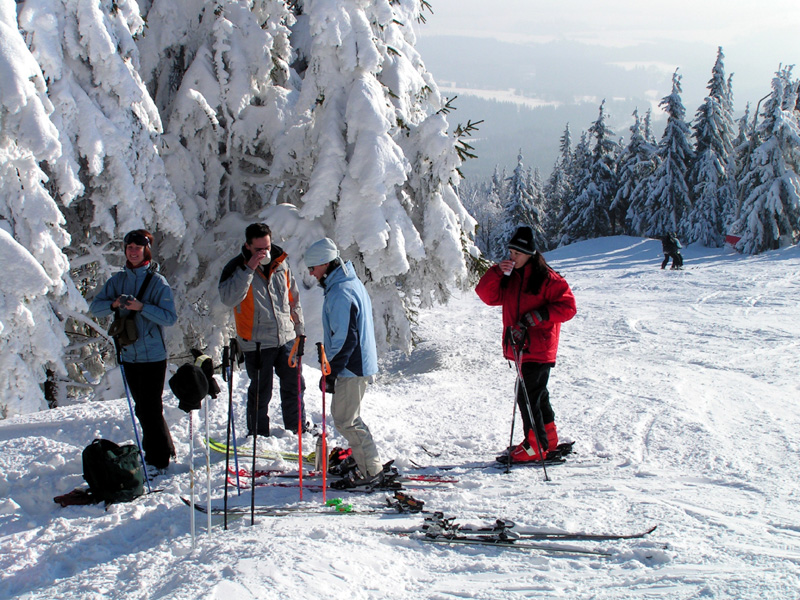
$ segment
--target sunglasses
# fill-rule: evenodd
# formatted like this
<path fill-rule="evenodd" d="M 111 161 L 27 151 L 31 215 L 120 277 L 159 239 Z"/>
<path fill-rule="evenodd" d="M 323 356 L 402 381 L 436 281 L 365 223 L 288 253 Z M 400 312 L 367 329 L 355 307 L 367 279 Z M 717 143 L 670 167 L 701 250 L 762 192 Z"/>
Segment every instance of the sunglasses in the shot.
<path fill-rule="evenodd" d="M 125 236 L 124 241 L 124 246 L 129 246 L 127 245 L 134 244 L 140 246 L 146 247 L 150 245 L 150 241 L 148 237 L 138 232 L 130 232 Z"/>

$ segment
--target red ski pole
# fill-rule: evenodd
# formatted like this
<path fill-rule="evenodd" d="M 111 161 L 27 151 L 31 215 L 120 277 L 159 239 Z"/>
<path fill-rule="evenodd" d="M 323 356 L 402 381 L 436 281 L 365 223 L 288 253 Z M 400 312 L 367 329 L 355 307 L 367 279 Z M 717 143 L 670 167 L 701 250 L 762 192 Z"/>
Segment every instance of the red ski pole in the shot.
<path fill-rule="evenodd" d="M 321 463 L 322 469 L 322 482 L 323 504 L 326 500 L 327 476 L 327 451 L 326 428 L 326 384 L 321 385 L 322 391 L 322 442 L 321 446 L 322 450 L 322 459 Z M 331 368 L 326 356 L 323 343 L 317 342 L 320 366 L 323 377 L 327 377 L 331 372 Z"/>
<path fill-rule="evenodd" d="M 303 432 L 302 395 L 302 358 L 304 351 L 305 335 L 296 337 L 296 338 L 289 356 L 288 363 L 290 367 L 297 369 L 298 426 L 297 430 L 298 442 L 299 487 L 299 499 L 303 500 L 303 457 L 302 436 Z"/>

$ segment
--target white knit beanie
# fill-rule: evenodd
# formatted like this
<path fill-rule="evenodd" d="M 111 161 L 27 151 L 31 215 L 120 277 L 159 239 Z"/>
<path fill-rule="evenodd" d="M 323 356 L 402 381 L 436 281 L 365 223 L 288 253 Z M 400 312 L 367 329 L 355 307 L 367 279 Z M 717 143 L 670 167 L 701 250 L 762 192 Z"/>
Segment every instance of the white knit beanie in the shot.
<path fill-rule="evenodd" d="M 305 252 L 304 259 L 306 266 L 310 268 L 331 262 L 339 257 L 339 252 L 335 243 L 329 238 L 324 238 L 312 244 Z"/>

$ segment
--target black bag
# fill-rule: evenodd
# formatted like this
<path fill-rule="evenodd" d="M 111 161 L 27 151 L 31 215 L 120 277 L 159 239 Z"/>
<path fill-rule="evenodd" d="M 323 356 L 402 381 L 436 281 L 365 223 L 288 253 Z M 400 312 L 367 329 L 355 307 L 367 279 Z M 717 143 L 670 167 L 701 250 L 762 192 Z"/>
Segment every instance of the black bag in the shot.
<path fill-rule="evenodd" d="M 99 501 L 103 501 L 107 504 L 118 502 L 128 502 L 144 494 L 144 476 L 138 447 L 132 444 L 121 446 L 108 440 L 96 439 L 82 452 L 83 472 L 84 478 L 89 485 L 90 491 Z"/>
<path fill-rule="evenodd" d="M 135 322 L 135 315 L 129 314 L 122 316 L 117 313 L 107 332 L 109 336 L 116 339 L 121 347 L 127 346 L 134 343 L 138 340 L 138 333 Z"/>

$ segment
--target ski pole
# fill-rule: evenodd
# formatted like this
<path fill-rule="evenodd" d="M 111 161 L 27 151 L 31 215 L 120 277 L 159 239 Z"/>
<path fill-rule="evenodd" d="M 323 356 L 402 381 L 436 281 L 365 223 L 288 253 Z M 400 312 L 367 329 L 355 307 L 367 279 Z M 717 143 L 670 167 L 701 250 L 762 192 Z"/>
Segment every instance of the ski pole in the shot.
<path fill-rule="evenodd" d="M 534 419 L 532 412 L 529 395 L 522 375 L 521 366 L 521 354 L 515 346 L 512 351 L 514 353 L 518 385 L 522 388 L 529 419 L 536 443 L 544 476 L 544 481 L 551 481 L 546 469 L 546 460 L 542 453 L 537 431 L 536 432 L 537 425 Z"/>
<path fill-rule="evenodd" d="M 237 495 L 241 495 L 241 488 L 239 485 L 238 451 L 237 453 L 235 427 L 233 411 L 233 402 L 234 372 L 238 351 L 238 345 L 235 339 L 230 339 L 230 346 L 225 346 L 223 350 L 223 364 L 222 368 L 223 378 L 228 384 L 228 416 L 226 438 L 225 485 L 224 494 L 223 526 L 227 531 L 228 483 L 228 474 L 230 466 L 230 458 L 231 438 L 233 437 L 234 458 L 237 474 Z"/>
<path fill-rule="evenodd" d="M 252 472 L 255 473 L 256 469 L 257 446 L 258 432 L 260 385 L 261 361 L 261 342 L 256 341 L 256 380 L 255 401 L 253 419 L 251 424 L 253 430 Z M 251 527 L 255 522 L 255 484 L 251 488 Z"/>
<path fill-rule="evenodd" d="M 144 478 L 147 485 L 148 493 L 152 493 L 150 481 L 147 471 L 143 452 L 135 419 L 134 410 L 125 372 L 121 358 L 121 348 L 117 339 L 114 340 L 117 354 L 117 362 L 119 366 L 125 392 L 128 404 L 134 432 L 135 438 L 139 452 Z"/>
<path fill-rule="evenodd" d="M 192 549 L 196 549 L 195 512 L 195 488 L 194 469 L 193 458 L 194 454 L 193 419 L 193 411 L 189 411 L 189 443 L 190 447 L 189 460 L 190 482 L 191 517 L 190 522 L 190 527 L 191 543 Z"/>
<path fill-rule="evenodd" d="M 508 449 L 506 459 L 506 468 L 505 472 L 506 474 L 510 473 L 512 461 L 511 459 L 511 455 L 513 447 L 513 440 L 514 436 L 517 402 L 518 389 L 519 381 L 518 377 L 515 377 L 515 391 L 512 410 L 511 432 L 510 435 Z"/>
<path fill-rule="evenodd" d="M 322 386 L 322 442 L 321 446 L 322 450 L 322 485 L 323 503 L 326 499 L 327 477 L 327 451 L 326 428 L 326 392 L 327 382 L 325 381 Z M 327 377 L 331 372 L 331 368 L 326 356 L 323 343 L 318 342 L 317 345 L 320 366 L 323 377 Z"/>
<path fill-rule="evenodd" d="M 298 425 L 297 429 L 298 443 L 299 483 L 299 499 L 303 500 L 303 454 L 302 441 L 303 425 L 302 382 L 302 357 L 304 353 L 305 336 L 296 336 L 288 361 L 289 367 L 297 369 L 297 395 Z"/>
<path fill-rule="evenodd" d="M 241 490 L 240 471 L 238 459 L 238 447 L 234 414 L 231 401 L 231 429 L 233 453 L 236 472 L 237 490 L 237 495 L 241 495 Z M 230 349 L 231 381 L 233 381 L 233 372 L 236 366 L 243 364 L 244 357 L 236 337 L 230 340 Z"/>
<path fill-rule="evenodd" d="M 211 476 L 210 453 L 209 415 L 209 409 L 210 399 L 207 399 L 205 409 L 205 423 L 206 445 L 205 451 L 206 465 L 206 489 L 207 511 L 208 515 L 207 522 L 207 532 L 210 539 L 212 536 L 211 509 Z M 216 395 L 213 396 L 215 399 Z"/>

